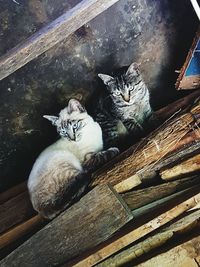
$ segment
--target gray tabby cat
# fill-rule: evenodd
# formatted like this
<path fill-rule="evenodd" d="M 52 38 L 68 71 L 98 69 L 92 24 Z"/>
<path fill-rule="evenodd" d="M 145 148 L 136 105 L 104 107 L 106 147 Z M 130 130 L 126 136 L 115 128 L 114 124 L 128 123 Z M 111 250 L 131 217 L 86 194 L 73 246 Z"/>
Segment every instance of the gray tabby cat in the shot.
<path fill-rule="evenodd" d="M 101 125 L 103 133 L 103 139 L 106 146 L 115 145 L 119 146 L 119 143 L 125 141 L 127 136 L 134 138 L 141 135 L 146 127 L 150 118 L 152 119 L 153 115 L 152 109 L 150 105 L 150 100 L 148 88 L 143 80 L 140 72 L 136 63 L 132 63 L 129 67 L 127 71 L 123 70 L 122 74 L 113 77 L 108 75 L 102 74 L 97 74 L 103 81 L 106 86 L 107 92 L 107 96 L 101 97 L 95 111 L 94 117 L 97 122 Z"/>
<path fill-rule="evenodd" d="M 48 119 L 55 126 L 61 138 L 59 140 L 48 147 L 40 154 L 33 166 L 28 181 L 28 187 L 32 204 L 35 210 L 39 212 L 44 217 L 50 219 L 54 217 L 67 207 L 83 193 L 89 182 L 88 173 L 92 171 L 119 153 L 118 148 L 111 148 L 106 151 L 102 151 L 103 147 L 102 132 L 98 123 L 93 120 L 91 116 L 89 116 L 84 107 L 75 99 L 71 99 L 69 102 L 67 107 L 60 112 L 59 116 L 49 116 L 45 115 L 44 118 Z"/>

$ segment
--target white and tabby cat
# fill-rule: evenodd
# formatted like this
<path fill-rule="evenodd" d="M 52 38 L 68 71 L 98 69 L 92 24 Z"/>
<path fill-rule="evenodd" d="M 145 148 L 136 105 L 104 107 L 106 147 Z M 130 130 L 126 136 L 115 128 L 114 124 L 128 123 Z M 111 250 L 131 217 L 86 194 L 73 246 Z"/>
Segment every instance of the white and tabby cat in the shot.
<path fill-rule="evenodd" d="M 93 115 L 95 120 L 99 123 L 102 128 L 103 134 L 103 139 L 106 146 L 115 145 L 119 146 L 119 143 L 125 141 L 126 137 L 128 136 L 133 138 L 139 136 L 144 132 L 144 128 L 147 128 L 149 118 L 153 119 L 153 113 L 152 109 L 150 105 L 150 100 L 148 88 L 143 80 L 140 72 L 136 63 L 132 63 L 126 70 L 122 69 L 120 75 L 119 74 L 113 77 L 108 75 L 102 74 L 97 74 L 103 81 L 106 86 L 107 94 L 99 99 L 95 112 Z"/>
<path fill-rule="evenodd" d="M 101 129 L 98 123 L 93 120 L 91 116 L 89 116 L 84 107 L 75 99 L 71 99 L 69 102 L 67 107 L 60 112 L 59 116 L 49 116 L 45 115 L 44 117 L 52 122 L 53 125 L 57 127 L 57 131 L 61 137 L 59 140 L 48 147 L 39 155 L 31 171 L 28 182 L 28 187 L 32 204 L 35 210 L 39 212 L 44 217 L 51 219 L 68 206 L 83 193 L 89 182 L 89 173 L 113 157 L 119 152 L 117 148 L 111 148 L 106 151 L 102 151 L 103 148 L 102 133 Z"/>

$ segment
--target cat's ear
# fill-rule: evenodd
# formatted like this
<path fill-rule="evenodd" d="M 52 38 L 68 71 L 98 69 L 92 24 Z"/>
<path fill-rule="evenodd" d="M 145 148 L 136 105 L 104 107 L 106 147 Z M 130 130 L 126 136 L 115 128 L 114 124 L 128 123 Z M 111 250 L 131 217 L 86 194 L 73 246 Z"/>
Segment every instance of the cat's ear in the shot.
<path fill-rule="evenodd" d="M 114 79 L 112 76 L 111 76 L 104 74 L 98 74 L 98 77 L 101 78 L 105 85 L 107 85 L 115 80 Z"/>
<path fill-rule="evenodd" d="M 73 112 L 74 111 L 79 111 L 80 113 L 85 112 L 87 111 L 85 109 L 78 100 L 74 99 L 70 99 L 68 103 L 68 108 L 67 106 L 68 112 L 69 114 Z"/>
<path fill-rule="evenodd" d="M 126 73 L 126 75 L 130 77 L 130 78 L 133 77 L 141 75 L 140 74 L 139 67 L 137 63 L 135 62 L 131 64 L 128 69 Z"/>
<path fill-rule="evenodd" d="M 57 125 L 58 117 L 56 116 L 47 115 L 43 115 L 43 118 L 45 118 L 51 122 L 52 124 L 52 125 L 56 126 Z"/>

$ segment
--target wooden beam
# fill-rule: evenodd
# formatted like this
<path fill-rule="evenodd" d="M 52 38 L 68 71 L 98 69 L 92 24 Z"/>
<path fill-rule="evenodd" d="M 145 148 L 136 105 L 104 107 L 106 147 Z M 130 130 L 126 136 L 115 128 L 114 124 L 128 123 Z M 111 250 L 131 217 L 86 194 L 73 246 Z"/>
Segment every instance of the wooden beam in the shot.
<path fill-rule="evenodd" d="M 0 194 L 0 204 L 2 204 L 12 198 L 25 191 L 27 191 L 27 182 L 23 182 L 23 183 L 17 185 Z"/>
<path fill-rule="evenodd" d="M 58 18 L 51 23 L 40 30 L 34 34 L 25 41 L 12 49 L 0 58 L 0 80 L 1 80 L 17 70 L 55 45 L 60 42 L 82 26 L 91 20 L 114 4 L 119 0 L 83 0 L 73 8 L 66 12 Z"/>
<path fill-rule="evenodd" d="M 0 263 L 0 267 L 7 266 L 52 266 L 59 265 L 69 260 L 83 252 L 94 247 L 107 239 L 134 217 L 125 202 L 121 198 L 109 185 L 103 185 L 95 188 L 86 195 L 77 203 L 61 214 L 19 247 L 4 259 Z"/>

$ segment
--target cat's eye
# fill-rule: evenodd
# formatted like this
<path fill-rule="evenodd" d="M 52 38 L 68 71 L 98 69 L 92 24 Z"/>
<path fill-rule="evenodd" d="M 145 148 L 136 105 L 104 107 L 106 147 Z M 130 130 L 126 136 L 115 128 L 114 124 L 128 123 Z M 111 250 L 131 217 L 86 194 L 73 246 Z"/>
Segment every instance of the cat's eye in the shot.
<path fill-rule="evenodd" d="M 74 123 L 73 125 L 73 129 L 76 129 L 78 127 L 78 123 Z"/>
<path fill-rule="evenodd" d="M 119 91 L 115 91 L 114 94 L 118 96 L 122 93 Z"/>

